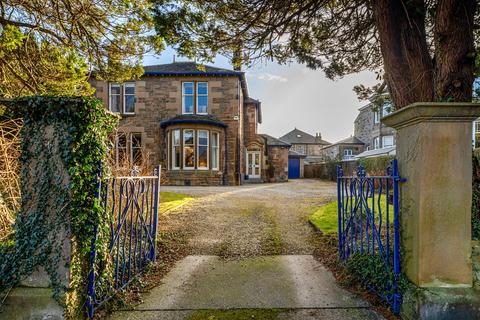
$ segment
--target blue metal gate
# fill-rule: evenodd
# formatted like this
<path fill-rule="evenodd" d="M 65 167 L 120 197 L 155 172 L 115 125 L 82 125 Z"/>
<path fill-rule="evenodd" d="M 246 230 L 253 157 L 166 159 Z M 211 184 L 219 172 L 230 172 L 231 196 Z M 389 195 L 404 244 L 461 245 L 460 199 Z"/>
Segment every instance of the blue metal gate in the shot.
<path fill-rule="evenodd" d="M 123 289 L 138 275 L 142 272 L 147 265 L 156 260 L 156 236 L 157 230 L 161 166 L 155 169 L 154 176 L 135 176 L 135 171 L 132 172 L 133 176 L 117 177 L 108 178 L 103 184 L 99 182 L 99 191 L 97 195 L 101 201 L 105 213 L 110 221 L 109 235 L 110 239 L 107 258 L 102 259 L 98 258 L 95 242 L 97 235 L 98 226 L 93 227 L 95 235 L 91 251 L 91 262 L 88 283 L 88 298 L 86 304 L 88 316 L 92 318 L 95 310 L 114 295 L 116 291 Z M 100 290 L 96 275 L 108 272 L 107 283 L 103 283 Z"/>
<path fill-rule="evenodd" d="M 300 159 L 298 158 L 289 158 L 288 161 L 288 178 L 291 179 L 296 179 L 300 178 Z"/>
<path fill-rule="evenodd" d="M 356 176 L 343 176 L 343 171 L 341 167 L 337 167 L 338 224 L 338 249 L 340 258 L 346 262 L 353 254 L 362 254 L 369 255 L 377 261 L 381 261 L 387 273 L 394 272 L 394 278 L 391 284 L 387 284 L 390 288 L 379 288 L 371 283 L 364 283 L 369 289 L 378 294 L 391 306 L 394 313 L 399 314 L 401 303 L 401 295 L 398 289 L 398 283 L 400 275 L 400 244 L 399 221 L 399 182 L 406 181 L 399 176 L 397 160 L 393 160 L 385 176 L 367 176 L 363 167 L 359 166 Z"/>

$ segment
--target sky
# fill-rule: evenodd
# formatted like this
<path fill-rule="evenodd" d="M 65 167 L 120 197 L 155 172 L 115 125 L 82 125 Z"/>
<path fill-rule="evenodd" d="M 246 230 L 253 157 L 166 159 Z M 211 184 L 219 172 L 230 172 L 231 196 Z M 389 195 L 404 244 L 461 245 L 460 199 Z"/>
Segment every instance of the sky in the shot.
<path fill-rule="evenodd" d="M 259 132 L 268 134 L 275 137 L 279 137 L 296 128 L 311 134 L 321 133 L 323 139 L 333 143 L 353 135 L 353 123 L 358 113 L 358 108 L 366 104 L 365 100 L 360 102 L 353 91 L 353 86 L 360 84 L 369 85 L 375 84 L 375 74 L 371 72 L 364 72 L 347 76 L 341 79 L 334 81 L 327 79 L 322 71 L 309 69 L 305 66 L 295 63 L 288 65 L 280 65 L 271 61 L 267 63 L 257 63 L 249 69 L 243 69 L 246 73 L 250 96 L 261 101 L 263 121 L 259 128 Z M 169 48 L 159 56 L 149 55 L 144 58 L 144 65 L 172 63 L 175 51 Z M 212 65 L 218 67 L 232 69 L 232 67 L 226 58 L 218 56 Z M 184 58 L 175 57 L 176 61 L 188 61 Z"/>

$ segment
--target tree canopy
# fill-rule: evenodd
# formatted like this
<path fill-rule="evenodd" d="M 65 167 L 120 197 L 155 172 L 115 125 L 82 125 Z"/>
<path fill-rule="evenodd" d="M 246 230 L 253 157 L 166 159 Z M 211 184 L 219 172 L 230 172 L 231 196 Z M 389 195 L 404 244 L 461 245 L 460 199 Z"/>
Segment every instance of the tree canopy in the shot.
<path fill-rule="evenodd" d="M 168 44 L 176 47 L 181 54 L 200 57 L 208 61 L 216 54 L 230 55 L 236 64 L 243 63 L 248 64 L 257 59 L 265 58 L 284 63 L 294 59 L 314 69 L 321 69 L 331 79 L 366 70 L 372 70 L 378 73 L 379 80 L 385 81 L 396 107 L 400 108 L 417 101 L 471 101 L 476 52 L 474 43 L 478 41 L 478 16 L 475 0 L 406 0 L 392 1 L 386 0 L 340 1 L 322 0 L 181 0 L 177 1 L 155 0 L 154 12 L 157 34 L 165 38 Z M 357 87 L 357 93 L 365 95 L 371 93 L 367 88 Z M 243 55 L 233 55 L 240 50 Z M 385 86 L 376 86 L 381 89 Z"/>
<path fill-rule="evenodd" d="M 164 42 L 156 35 L 149 33 L 152 27 L 149 0 L 0 0 L 0 96 L 8 97 L 25 95 L 49 93 L 54 94 L 91 94 L 87 81 L 90 72 L 94 69 L 99 77 L 120 80 L 130 79 L 140 76 L 143 72 L 141 65 L 144 53 L 152 49 L 161 50 Z"/>

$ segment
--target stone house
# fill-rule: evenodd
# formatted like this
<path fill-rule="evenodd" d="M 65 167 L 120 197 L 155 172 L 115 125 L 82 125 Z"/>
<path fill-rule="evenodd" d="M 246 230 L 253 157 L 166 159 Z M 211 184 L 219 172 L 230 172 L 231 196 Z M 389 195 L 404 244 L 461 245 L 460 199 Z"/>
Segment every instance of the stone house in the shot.
<path fill-rule="evenodd" d="M 382 108 L 373 103 L 373 98 L 371 102 L 359 109 L 359 113 L 354 122 L 354 136 L 365 143 L 365 150 L 373 150 L 392 147 L 396 145 L 396 133 L 395 129 L 388 127 L 381 123 L 380 119 L 388 114 L 392 112 L 392 106 L 390 102 L 386 101 L 384 102 Z"/>
<path fill-rule="evenodd" d="M 362 153 L 365 149 L 365 143 L 356 137 L 352 135 L 351 137 L 344 139 L 333 144 L 327 146 L 323 148 L 323 155 L 327 158 L 331 159 L 350 160 L 354 159 L 356 155 Z"/>
<path fill-rule="evenodd" d="M 90 83 L 96 90 L 95 95 L 102 100 L 109 110 L 121 116 L 118 132 L 114 138 L 113 158 L 119 166 L 125 159 L 127 163 L 150 166 L 161 164 L 168 184 L 179 185 L 238 185 L 246 181 L 267 181 L 265 164 L 268 160 L 268 148 L 263 137 L 257 133 L 258 124 L 262 122 L 261 102 L 250 97 L 244 72 L 208 66 L 200 66 L 193 62 L 176 62 L 169 64 L 145 66 L 143 75 L 139 80 L 116 83 L 91 78 Z"/>
<path fill-rule="evenodd" d="M 290 151 L 294 151 L 296 154 L 305 155 L 305 162 L 309 163 L 314 162 L 318 162 L 323 160 L 323 154 L 322 149 L 326 146 L 330 145 L 330 143 L 322 139 L 321 133 L 317 133 L 316 136 L 311 135 L 296 128 L 295 129 L 282 136 L 279 139 L 292 145 Z"/>
<path fill-rule="evenodd" d="M 289 173 L 289 169 L 288 164 L 290 144 L 285 142 L 266 134 L 260 134 L 265 139 L 266 151 L 266 158 L 268 159 L 265 167 L 266 172 L 265 176 L 268 178 L 269 182 L 283 182 L 288 181 Z"/>

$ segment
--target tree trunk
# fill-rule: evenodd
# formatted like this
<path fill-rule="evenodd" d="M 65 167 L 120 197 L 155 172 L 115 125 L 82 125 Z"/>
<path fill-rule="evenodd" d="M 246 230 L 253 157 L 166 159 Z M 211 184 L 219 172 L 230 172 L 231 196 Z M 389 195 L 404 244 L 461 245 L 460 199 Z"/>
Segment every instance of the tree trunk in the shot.
<path fill-rule="evenodd" d="M 374 9 L 375 21 L 379 36 L 384 64 L 385 80 L 396 109 L 400 109 L 414 102 L 422 102 L 433 101 L 434 96 L 433 73 L 433 63 L 428 51 L 425 27 L 425 5 L 423 0 L 413 0 L 409 1 L 401 0 L 374 0 Z"/>
<path fill-rule="evenodd" d="M 434 37 L 435 45 L 435 101 L 447 101 L 464 102 L 472 100 L 472 87 L 474 79 L 475 51 L 473 29 L 475 8 L 476 4 L 476 0 L 440 0 L 437 7 L 435 19 Z"/>

